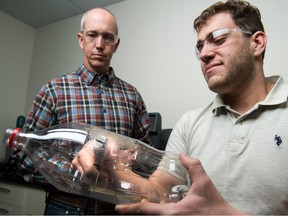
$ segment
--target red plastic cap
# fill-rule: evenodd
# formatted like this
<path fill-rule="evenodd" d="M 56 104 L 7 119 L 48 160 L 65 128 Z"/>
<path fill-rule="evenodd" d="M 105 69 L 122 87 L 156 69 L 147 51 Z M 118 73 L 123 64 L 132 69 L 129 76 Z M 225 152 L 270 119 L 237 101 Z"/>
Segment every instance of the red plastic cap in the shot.
<path fill-rule="evenodd" d="M 20 130 L 22 128 L 18 128 L 14 129 L 9 139 L 8 147 L 11 148 L 14 146 L 12 144 L 14 139 L 16 135 Z"/>

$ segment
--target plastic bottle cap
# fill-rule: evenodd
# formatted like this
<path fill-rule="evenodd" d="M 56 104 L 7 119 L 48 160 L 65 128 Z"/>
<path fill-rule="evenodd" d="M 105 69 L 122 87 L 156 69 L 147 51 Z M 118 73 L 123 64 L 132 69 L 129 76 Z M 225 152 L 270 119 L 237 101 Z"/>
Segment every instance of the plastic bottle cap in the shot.
<path fill-rule="evenodd" d="M 22 128 L 15 128 L 12 133 L 9 139 L 8 147 L 11 148 L 12 148 L 12 143 L 16 135 L 20 130 Z"/>

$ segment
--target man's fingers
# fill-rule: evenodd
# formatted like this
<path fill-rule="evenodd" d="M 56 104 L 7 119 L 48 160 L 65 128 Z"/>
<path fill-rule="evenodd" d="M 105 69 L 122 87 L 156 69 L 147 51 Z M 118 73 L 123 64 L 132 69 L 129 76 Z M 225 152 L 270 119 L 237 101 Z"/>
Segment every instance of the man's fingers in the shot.
<path fill-rule="evenodd" d="M 126 205 L 117 205 L 115 209 L 118 213 L 123 214 L 129 214 L 140 215 L 145 214 L 143 215 L 161 214 L 165 214 L 165 212 L 173 212 L 173 210 L 172 206 L 175 206 L 171 203 L 161 204 L 148 202 L 143 200 L 139 203 Z"/>

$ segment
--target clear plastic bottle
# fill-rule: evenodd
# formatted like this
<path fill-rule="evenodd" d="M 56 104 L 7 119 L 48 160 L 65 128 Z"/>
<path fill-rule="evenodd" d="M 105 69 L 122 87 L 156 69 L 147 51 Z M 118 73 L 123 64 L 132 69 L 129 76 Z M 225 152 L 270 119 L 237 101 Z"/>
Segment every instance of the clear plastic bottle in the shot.
<path fill-rule="evenodd" d="M 6 130 L 3 142 L 11 148 L 16 148 L 25 152 L 31 159 L 36 167 L 46 180 L 54 186 L 63 191 L 116 204 L 133 203 L 146 199 L 152 202 L 176 202 L 182 199 L 188 189 L 188 181 L 186 169 L 182 166 L 178 155 L 156 149 L 138 140 L 117 134 L 104 129 L 87 124 L 81 123 L 67 123 L 54 126 L 39 131 L 31 132 L 25 132 L 18 128 L 14 129 L 10 128 Z M 72 161 L 84 145 L 88 145 L 88 143 L 93 145 L 92 149 L 94 168 L 96 172 L 92 175 L 87 173 L 81 173 L 72 166 Z M 160 177 L 154 174 L 156 170 L 161 173 Z"/>

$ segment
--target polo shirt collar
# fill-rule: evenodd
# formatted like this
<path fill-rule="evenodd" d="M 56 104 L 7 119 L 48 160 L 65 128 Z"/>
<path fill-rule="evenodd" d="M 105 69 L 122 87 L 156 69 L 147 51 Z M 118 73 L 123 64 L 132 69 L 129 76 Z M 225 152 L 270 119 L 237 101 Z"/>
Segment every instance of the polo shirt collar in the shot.
<path fill-rule="evenodd" d="M 288 86 L 285 82 L 282 76 L 270 76 L 272 77 L 267 77 L 266 80 L 275 83 L 275 84 L 265 99 L 257 104 L 257 108 L 260 105 L 268 106 L 269 105 L 278 105 L 282 103 L 286 103 L 287 102 L 288 92 Z M 217 94 L 213 102 L 213 107 L 212 111 L 215 115 L 216 114 L 222 110 L 220 109 L 226 109 L 224 108 L 231 110 L 229 106 L 225 104 L 220 94 Z M 254 107 L 251 109 L 255 109 Z"/>

